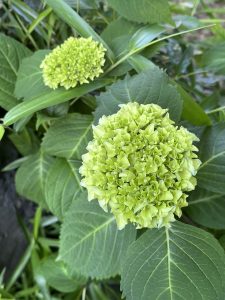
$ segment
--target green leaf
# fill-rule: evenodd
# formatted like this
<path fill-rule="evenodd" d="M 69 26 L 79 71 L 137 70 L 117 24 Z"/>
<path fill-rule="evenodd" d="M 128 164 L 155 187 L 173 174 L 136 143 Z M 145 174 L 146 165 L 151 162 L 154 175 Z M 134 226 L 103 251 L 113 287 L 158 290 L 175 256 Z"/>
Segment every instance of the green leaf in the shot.
<path fill-rule="evenodd" d="M 18 101 L 13 94 L 14 92 L 15 84 L 17 76 L 17 73 L 20 63 L 24 57 L 29 56 L 32 52 L 23 45 L 17 41 L 11 38 L 4 35 L 5 34 L 0 34 L 0 106 L 4 108 L 5 110 L 9 110 L 17 104 L 18 104 Z"/>
<path fill-rule="evenodd" d="M 137 49 L 142 48 L 144 47 L 157 37 L 166 30 L 161 26 L 157 24 L 152 24 L 154 25 L 149 25 L 142 27 L 136 32 L 134 34 L 130 40 L 129 43 L 129 51 L 133 51 Z"/>
<path fill-rule="evenodd" d="M 169 229 L 165 228 L 149 230 L 145 233 L 129 247 L 123 267 L 121 276 L 122 280 L 121 284 L 124 295 L 127 300 L 142 300 L 171 299 L 176 300 L 185 299 L 200 299 L 205 300 L 220 299 L 224 298 L 224 274 L 225 267 L 224 252 L 216 239 L 210 234 L 200 229 L 177 221 Z"/>
<path fill-rule="evenodd" d="M 16 133 L 16 132 L 9 135 L 9 137 L 12 142 L 19 152 L 20 153 L 24 156 L 26 156 L 34 153 L 37 152 L 40 146 L 40 143 L 37 137 L 34 133 L 32 129 L 29 129 L 25 128 L 24 130 L 18 133 Z"/>
<path fill-rule="evenodd" d="M 107 55 L 110 60 L 113 61 L 114 57 L 114 55 L 109 47 L 104 41 L 92 28 L 86 21 L 65 2 L 61 0 L 46 0 L 46 2 L 62 20 L 70 26 L 83 37 L 87 38 L 91 36 L 95 40 L 103 44 L 103 45 L 107 50 Z"/>
<path fill-rule="evenodd" d="M 160 35 L 160 34 L 166 30 L 161 26 L 156 24 L 144 26 L 142 26 L 132 23 L 121 18 L 118 19 L 109 24 L 102 34 L 103 37 L 107 42 L 113 50 L 117 57 L 130 51 L 133 51 L 139 48 L 143 48 L 147 44 Z"/>
<path fill-rule="evenodd" d="M 133 21 L 141 23 L 164 23 L 166 22 L 171 23 L 171 19 L 168 1 L 166 0 L 153 0 L 149 1 L 143 0 L 107 0 L 110 6 L 111 6 L 121 15 L 131 21 Z"/>
<path fill-rule="evenodd" d="M 189 121 L 191 123 L 195 125 L 210 125 L 211 123 L 210 119 L 208 116 L 197 102 L 178 84 L 174 81 L 170 80 L 171 84 L 175 86 L 180 95 L 183 102 L 182 118 Z M 153 63 L 143 56 L 138 54 L 131 56 L 128 60 L 135 70 L 140 73 L 140 72 L 145 71 L 149 69 L 157 68 L 157 66 L 153 64 Z"/>
<path fill-rule="evenodd" d="M 115 20 L 109 23 L 102 33 L 101 35 L 102 37 L 116 54 L 117 52 L 115 48 L 113 48 L 114 44 L 114 41 L 120 37 L 127 37 L 129 38 L 127 42 L 128 45 L 130 39 L 135 32 L 140 28 L 141 28 L 141 25 L 134 23 L 120 17 Z M 127 46 L 124 46 L 124 50 L 126 47 Z"/>
<path fill-rule="evenodd" d="M 184 90 L 180 85 L 176 84 L 176 87 L 181 96 L 181 97 L 183 101 L 183 105 L 182 118 L 188 121 L 194 125 L 198 126 L 207 125 L 211 125 L 211 120 L 198 103 Z"/>
<path fill-rule="evenodd" d="M 15 160 L 4 167 L 1 171 L 4 172 L 14 170 L 21 166 L 23 162 L 27 160 L 29 158 L 25 156 L 25 157 L 20 158 L 16 160 Z"/>
<path fill-rule="evenodd" d="M 74 114 L 69 114 L 64 117 L 60 118 L 54 122 L 52 126 L 49 128 L 44 137 L 42 145 L 43 150 L 48 154 L 60 157 L 64 157 L 68 159 L 72 158 L 80 160 L 83 153 L 84 154 L 86 147 L 89 141 L 92 137 L 92 122 L 93 118 L 89 115 L 83 115 L 76 113 L 72 113 Z"/>
<path fill-rule="evenodd" d="M 43 277 L 44 277 L 48 284 L 50 286 L 56 290 L 64 293 L 68 293 L 72 292 L 76 290 L 86 283 L 87 280 L 82 276 L 78 276 L 77 274 L 71 274 L 68 269 L 64 264 L 63 262 L 56 261 L 56 257 L 54 255 L 47 257 L 42 260 L 36 271 L 37 274 L 42 276 Z"/>
<path fill-rule="evenodd" d="M 3 120 L 5 125 L 10 125 L 21 119 L 34 113 L 42 109 L 65 102 L 74 98 L 78 98 L 88 93 L 105 86 L 111 82 L 111 79 L 100 79 L 91 83 L 80 86 L 72 89 L 66 90 L 64 88 L 60 88 L 56 90 L 54 90 L 49 93 L 48 92 L 40 96 L 32 98 L 32 99 L 19 104 L 8 112 L 5 116 Z"/>
<path fill-rule="evenodd" d="M 118 231 L 115 219 L 112 214 L 104 212 L 100 207 L 96 201 L 88 202 L 86 193 L 83 193 L 71 206 L 66 216 L 62 226 L 61 235 L 59 258 L 65 262 L 70 267 L 83 275 L 98 278 L 108 278 L 120 273 L 121 268 L 121 264 L 126 254 L 127 247 L 134 241 L 137 232 L 133 226 L 126 226 L 125 230 Z"/>
<path fill-rule="evenodd" d="M 45 206 L 45 200 L 44 191 L 46 178 L 48 171 L 55 159 L 41 152 L 37 153 L 32 155 L 21 165 L 16 174 L 16 179 L 15 177 L 16 185 L 16 189 L 18 193 L 28 199 L 38 203 Z"/>
<path fill-rule="evenodd" d="M 80 184 L 80 179 L 81 181 L 80 175 L 78 171 L 81 164 L 80 161 L 69 160 L 58 158 L 55 162 L 51 167 L 49 171 L 46 179 L 45 192 L 45 196 L 46 202 L 51 212 L 55 215 L 61 220 L 65 215 L 69 208 L 72 202 L 77 199 L 83 190 Z"/>
<path fill-rule="evenodd" d="M 216 229 L 225 229 L 225 195 L 217 194 L 208 191 L 200 188 L 198 188 L 192 192 L 188 199 L 188 206 L 185 210 L 191 219 L 192 219 L 197 223 L 206 227 Z"/>
<path fill-rule="evenodd" d="M 42 71 L 40 67 L 40 65 L 45 56 L 51 51 L 48 50 L 40 50 L 36 52 L 30 57 L 26 58 L 23 59 L 18 71 L 17 79 L 15 87 L 15 91 L 14 93 L 17 98 L 24 98 L 24 100 L 28 100 L 45 93 L 47 92 L 51 92 L 51 89 L 44 84 L 42 76 Z"/>
<path fill-rule="evenodd" d="M 128 59 L 129 62 L 135 70 L 139 73 L 144 72 L 142 71 L 147 71 L 147 70 L 156 68 L 156 65 L 150 61 L 150 60 L 143 56 L 139 54 L 136 54 L 132 56 Z"/>
<path fill-rule="evenodd" d="M 2 125 L 0 125 L 0 141 L 1 141 L 4 135 L 5 131 L 4 126 Z"/>
<path fill-rule="evenodd" d="M 225 194 L 225 187 L 224 183 L 225 173 L 225 124 L 220 124 L 211 127 L 207 129 L 203 136 L 201 140 L 200 147 L 200 158 L 203 163 L 202 163 L 197 174 L 198 184 L 201 187 L 205 189 L 216 193 Z"/>
<path fill-rule="evenodd" d="M 204 53 L 202 57 L 202 65 L 205 66 L 208 71 L 212 71 L 223 75 L 225 74 L 225 54 L 224 56 L 225 50 L 225 42 L 221 43 L 219 43 L 213 46 L 206 51 Z"/>
<path fill-rule="evenodd" d="M 96 9 L 98 8 L 97 1 L 95 0 L 64 0 L 67 4 L 76 9 L 78 7 L 80 9 Z"/>
<path fill-rule="evenodd" d="M 117 82 L 110 86 L 107 90 L 107 92 L 101 93 L 97 98 L 97 104 L 98 106 L 95 112 L 95 122 L 97 123 L 98 119 L 103 115 L 109 115 L 115 113 L 119 110 L 119 104 L 136 101 L 136 102 L 144 104 L 153 103 L 157 104 L 164 108 L 168 108 L 171 118 L 178 122 L 180 117 L 182 109 L 182 101 L 175 87 L 170 84 L 169 83 L 168 75 L 156 67 L 131 77 L 127 77 L 123 80 Z"/>

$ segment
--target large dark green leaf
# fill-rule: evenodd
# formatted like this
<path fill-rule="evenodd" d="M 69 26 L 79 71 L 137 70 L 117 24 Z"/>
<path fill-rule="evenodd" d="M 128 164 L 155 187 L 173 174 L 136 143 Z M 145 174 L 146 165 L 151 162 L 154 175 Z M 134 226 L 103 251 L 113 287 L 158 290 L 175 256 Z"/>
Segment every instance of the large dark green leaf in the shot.
<path fill-rule="evenodd" d="M 165 228 L 149 230 L 146 232 L 129 247 L 123 267 L 121 284 L 124 295 L 127 300 L 184 300 L 188 299 L 209 300 L 216 299 L 220 300 L 224 299 L 224 292 L 225 260 L 224 251 L 216 239 L 208 233 L 202 230 L 186 224 L 181 223 L 177 221 L 169 229 Z"/>
<path fill-rule="evenodd" d="M 69 114 L 57 120 L 53 124 L 48 130 L 45 135 L 43 140 L 42 147 L 46 153 L 56 156 L 61 157 L 77 159 L 79 160 L 84 152 L 89 141 L 92 137 L 92 122 L 93 118 L 89 115 L 83 115 L 76 113 L 72 114 Z"/>
<path fill-rule="evenodd" d="M 127 226 L 124 230 L 118 231 L 115 219 L 112 214 L 104 212 L 100 207 L 96 201 L 88 202 L 86 193 L 83 193 L 71 206 L 66 216 L 62 227 L 60 244 L 59 259 L 63 260 L 70 267 L 85 276 L 100 278 L 108 278 L 120 273 L 121 269 L 121 264 L 124 259 L 128 247 L 134 240 L 137 232 L 133 226 Z"/>
<path fill-rule="evenodd" d="M 17 79 L 15 89 L 15 96 L 18 98 L 24 98 L 24 100 L 28 100 L 45 93 L 47 92 L 51 93 L 51 89 L 44 84 L 42 76 L 42 71 L 40 67 L 40 65 L 45 56 L 49 53 L 49 50 L 40 50 L 36 52 L 30 57 L 26 58 L 23 59 L 18 71 Z"/>
<path fill-rule="evenodd" d="M 16 174 L 16 188 L 18 193 L 28 199 L 41 204 L 45 205 L 45 196 L 44 194 L 45 182 L 48 170 L 54 161 L 54 158 L 42 153 L 43 152 L 39 152 L 30 156 L 21 166 L 18 170 Z"/>
<path fill-rule="evenodd" d="M 175 86 L 180 95 L 183 102 L 182 118 L 189 121 L 191 123 L 195 125 L 210 125 L 211 123 L 210 119 L 208 116 L 197 102 L 178 84 L 174 81 L 170 80 L 171 84 Z M 157 68 L 157 66 L 155 65 L 149 60 L 145 57 L 139 54 L 138 54 L 131 56 L 128 60 L 129 62 L 138 73 L 151 69 Z"/>
<path fill-rule="evenodd" d="M 210 125 L 211 123 L 211 121 L 207 114 L 204 111 L 200 105 L 193 99 L 191 95 L 186 92 L 180 85 L 176 84 L 176 87 L 181 96 L 181 97 L 183 101 L 183 105 L 182 118 L 188 121 L 194 125 L 200 126 L 205 125 Z"/>
<path fill-rule="evenodd" d="M 225 177 L 225 124 L 220 124 L 211 127 L 207 129 L 203 136 L 201 140 L 200 149 L 200 158 L 203 163 L 200 167 L 197 175 L 198 181 L 199 186 L 207 190 L 217 193 L 225 194 L 225 183 L 224 185 Z"/>
<path fill-rule="evenodd" d="M 186 211 L 191 218 L 197 223 L 206 227 L 217 229 L 225 229 L 225 195 L 218 194 L 199 188 L 198 188 L 193 192 L 192 192 L 188 199 L 189 204 Z"/>
<path fill-rule="evenodd" d="M 160 23 L 171 22 L 171 18 L 170 14 L 169 5 L 167 0 L 153 0 L 149 1 L 143 0 L 107 0 L 108 3 L 121 15 L 129 20 L 142 23 Z"/>
<path fill-rule="evenodd" d="M 115 20 L 109 23 L 101 35 L 102 37 L 112 49 L 115 53 L 119 52 L 114 47 L 114 41 L 120 37 L 124 37 L 127 36 L 128 38 L 127 44 L 128 42 L 129 44 L 129 40 L 134 33 L 141 27 L 141 25 L 134 23 L 120 17 Z M 126 47 L 126 45 L 124 45 L 124 50 Z"/>
<path fill-rule="evenodd" d="M 112 81 L 108 79 L 100 79 L 91 83 L 80 86 L 72 89 L 66 90 L 64 88 L 60 88 L 56 90 L 51 91 L 37 97 L 35 97 L 28 101 L 19 104 L 7 113 L 4 118 L 4 124 L 8 126 L 14 123 L 22 118 L 29 116 L 34 113 L 42 109 L 68 101 L 74 98 L 78 98 L 90 92 L 100 88 L 110 83 Z"/>
<path fill-rule="evenodd" d="M 127 77 L 123 80 L 117 82 L 109 87 L 107 91 L 101 94 L 97 98 L 97 102 L 98 106 L 95 112 L 95 123 L 103 115 L 109 115 L 117 112 L 119 108 L 119 104 L 136 101 L 143 104 L 154 103 L 159 105 L 164 108 L 168 108 L 171 118 L 178 122 L 180 117 L 182 109 L 182 101 L 175 87 L 169 84 L 169 80 L 166 74 L 158 68 L 156 67 L 131 77 Z"/>
<path fill-rule="evenodd" d="M 17 41 L 13 39 L 2 34 L 0 34 L 0 106 L 7 110 L 8 110 L 15 106 L 18 102 L 14 95 L 14 91 L 17 74 L 19 66 L 23 58 L 30 55 L 32 52 L 23 45 Z"/>
<path fill-rule="evenodd" d="M 45 192 L 45 199 L 50 211 L 60 219 L 63 219 L 71 204 L 74 200 L 79 199 L 79 195 L 83 190 L 80 184 L 80 179 L 81 181 L 80 175 L 78 171 L 81 164 L 79 161 L 68 160 L 60 158 L 58 158 L 52 166 L 49 171 L 46 179 Z"/>

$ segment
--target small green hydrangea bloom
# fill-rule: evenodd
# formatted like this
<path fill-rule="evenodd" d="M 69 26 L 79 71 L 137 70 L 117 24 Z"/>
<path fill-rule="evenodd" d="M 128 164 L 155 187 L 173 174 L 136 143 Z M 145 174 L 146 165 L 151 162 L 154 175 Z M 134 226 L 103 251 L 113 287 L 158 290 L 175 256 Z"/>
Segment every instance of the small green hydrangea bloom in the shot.
<path fill-rule="evenodd" d="M 187 192 L 193 190 L 197 184 L 194 177 L 201 162 L 195 152 L 199 150 L 192 144 L 199 139 L 183 127 L 175 126 L 166 109 L 154 104 L 143 105 L 134 102 L 123 105 L 117 113 L 110 116 L 103 116 L 99 121 L 99 125 L 93 127 L 94 138 L 87 146 L 88 152 L 82 156 L 83 164 L 79 170 L 83 177 L 81 184 L 87 188 L 89 200 L 98 199 L 100 206 L 105 210 L 109 209 L 115 216 L 119 230 L 123 228 L 128 222 L 134 223 L 137 228 L 150 228 L 168 226 L 175 219 L 175 215 L 180 217 L 182 213 L 181 208 L 187 206 Z"/>
<path fill-rule="evenodd" d="M 80 84 L 88 83 L 91 80 L 103 73 L 102 66 L 104 65 L 105 61 L 104 57 L 106 49 L 104 48 L 102 44 L 92 40 L 92 38 L 79 38 L 69 37 L 63 44 L 58 46 L 49 54 L 45 57 L 40 66 L 43 70 L 43 78 L 45 85 L 49 86 L 50 88 L 55 89 L 61 85 L 67 89 L 74 87 L 79 83 Z"/>

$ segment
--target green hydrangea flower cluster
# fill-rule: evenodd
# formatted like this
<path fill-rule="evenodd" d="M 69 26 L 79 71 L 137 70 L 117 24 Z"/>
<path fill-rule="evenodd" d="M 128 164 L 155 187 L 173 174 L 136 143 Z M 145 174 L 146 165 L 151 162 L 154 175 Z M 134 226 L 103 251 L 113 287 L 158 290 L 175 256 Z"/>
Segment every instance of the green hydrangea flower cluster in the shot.
<path fill-rule="evenodd" d="M 45 84 L 51 88 L 55 89 L 59 86 L 63 86 L 67 89 L 74 87 L 78 84 L 82 84 L 87 83 L 97 77 L 103 72 L 102 67 L 104 65 L 105 61 L 104 57 L 106 49 L 104 48 L 102 44 L 92 40 L 92 38 L 79 38 L 69 37 L 63 44 L 58 46 L 49 54 L 45 57 L 40 66 L 43 70 L 43 79 Z"/>
<path fill-rule="evenodd" d="M 89 200 L 98 199 L 100 205 L 105 211 L 109 208 L 115 216 L 119 230 L 123 228 L 129 221 L 135 224 L 137 228 L 149 227 L 148 228 L 167 226 L 175 219 L 175 215 L 182 216 L 181 208 L 187 206 L 187 192 L 193 190 L 196 184 L 195 174 L 201 163 L 196 154 L 197 148 L 192 144 L 199 139 L 183 127 L 178 128 L 170 118 L 167 109 L 163 109 L 159 106 L 154 104 L 143 105 L 134 102 L 123 105 L 117 113 L 110 116 L 103 116 L 99 121 L 99 125 L 93 127 L 94 138 L 87 146 L 88 152 L 82 156 L 83 164 L 79 170 L 83 177 L 81 184 L 87 188 Z"/>

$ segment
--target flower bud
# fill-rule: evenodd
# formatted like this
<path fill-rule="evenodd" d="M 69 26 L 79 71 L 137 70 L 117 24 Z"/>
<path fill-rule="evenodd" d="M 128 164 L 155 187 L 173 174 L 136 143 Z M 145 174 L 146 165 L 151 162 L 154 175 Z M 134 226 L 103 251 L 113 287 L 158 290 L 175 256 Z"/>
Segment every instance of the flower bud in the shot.
<path fill-rule="evenodd" d="M 43 70 L 43 78 L 45 85 L 49 86 L 50 88 L 55 89 L 61 85 L 67 89 L 74 87 L 78 84 L 82 84 L 87 83 L 97 77 L 103 72 L 102 67 L 105 61 L 104 57 L 106 49 L 99 42 L 93 41 L 91 37 L 89 38 L 78 38 L 70 37 L 61 45 L 56 47 L 52 52 L 45 57 L 40 66 Z"/>

